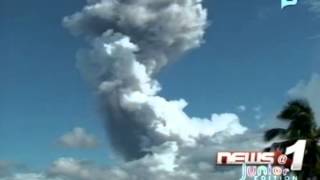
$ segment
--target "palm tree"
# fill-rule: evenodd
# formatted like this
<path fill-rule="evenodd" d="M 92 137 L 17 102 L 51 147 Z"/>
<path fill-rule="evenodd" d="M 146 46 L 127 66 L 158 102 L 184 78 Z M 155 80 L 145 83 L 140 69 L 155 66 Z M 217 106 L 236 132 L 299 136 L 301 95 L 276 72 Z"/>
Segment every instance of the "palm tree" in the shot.
<path fill-rule="evenodd" d="M 298 99 L 300 100 L 294 100 L 289 102 L 280 113 L 277 117 L 281 120 L 289 123 L 288 129 L 280 128 L 271 129 L 265 132 L 265 141 L 270 141 L 277 137 L 285 140 L 278 143 L 274 143 L 269 147 L 264 150 L 268 151 L 278 149 L 284 151 L 285 148 L 293 144 L 300 139 L 306 139 L 307 141 L 306 149 L 305 153 L 304 162 L 302 167 L 302 171 L 296 173 L 300 179 L 307 179 L 313 177 L 317 177 L 317 179 L 320 179 L 320 151 L 319 147 L 317 143 L 320 136 L 320 129 L 317 129 L 317 126 L 315 122 L 315 117 L 311 107 L 307 101 Z"/>

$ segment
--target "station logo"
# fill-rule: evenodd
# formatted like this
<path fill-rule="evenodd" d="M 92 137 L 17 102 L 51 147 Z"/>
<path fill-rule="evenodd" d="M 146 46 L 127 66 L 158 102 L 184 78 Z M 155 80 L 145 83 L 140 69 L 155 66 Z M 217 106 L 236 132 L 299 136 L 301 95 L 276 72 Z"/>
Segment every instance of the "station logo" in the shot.
<path fill-rule="evenodd" d="M 299 0 L 281 0 L 281 8 L 284 9 L 285 7 L 297 5 L 298 1 Z"/>
<path fill-rule="evenodd" d="M 221 166 L 234 165 L 242 165 L 242 175 L 240 176 L 240 180 L 252 179 L 257 180 L 298 180 L 298 176 L 295 176 L 294 171 L 301 171 L 302 169 L 303 162 L 306 144 L 306 140 L 299 140 L 291 146 L 286 148 L 285 153 L 278 149 L 273 152 L 218 152 L 217 157 L 216 164 Z"/>

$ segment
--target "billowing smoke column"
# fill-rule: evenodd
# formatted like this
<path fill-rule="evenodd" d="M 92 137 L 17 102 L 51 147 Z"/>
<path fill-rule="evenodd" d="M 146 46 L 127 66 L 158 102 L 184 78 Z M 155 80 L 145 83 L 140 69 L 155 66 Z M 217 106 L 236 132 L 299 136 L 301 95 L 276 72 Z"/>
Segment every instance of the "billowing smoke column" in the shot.
<path fill-rule="evenodd" d="M 88 0 L 88 5 L 80 12 L 65 18 L 63 24 L 76 35 L 83 35 L 92 45 L 92 49 L 80 52 L 78 56 L 78 64 L 85 77 L 96 87 L 103 102 L 103 106 L 107 114 L 106 121 L 107 131 L 110 135 L 112 144 L 116 151 L 120 153 L 128 160 L 138 159 L 148 153 L 152 147 L 171 141 L 189 146 L 195 145 L 197 136 L 206 135 L 212 135 L 219 130 L 220 125 L 227 125 L 238 120 L 236 116 L 225 114 L 226 118 L 213 115 L 212 119 L 223 118 L 222 122 L 216 122 L 212 120 L 193 118 L 189 117 L 182 111 L 187 104 L 184 100 L 169 101 L 157 95 L 161 88 L 159 84 L 153 77 L 166 65 L 180 56 L 187 51 L 200 45 L 202 40 L 207 23 L 207 13 L 201 4 L 201 0 Z"/>

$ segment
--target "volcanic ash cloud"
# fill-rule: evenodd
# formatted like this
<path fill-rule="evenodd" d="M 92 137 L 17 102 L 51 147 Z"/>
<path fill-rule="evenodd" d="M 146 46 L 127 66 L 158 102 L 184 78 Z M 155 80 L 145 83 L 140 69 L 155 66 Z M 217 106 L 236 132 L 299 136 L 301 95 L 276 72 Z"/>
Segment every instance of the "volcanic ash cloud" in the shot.
<path fill-rule="evenodd" d="M 64 18 L 63 23 L 74 35 L 83 35 L 90 43 L 92 48 L 78 53 L 78 66 L 84 75 L 99 93 L 106 115 L 106 126 L 113 146 L 116 152 L 120 153 L 127 161 L 141 158 L 150 152 L 156 154 L 154 147 L 161 147 L 171 145 L 169 149 L 174 149 L 174 153 L 178 153 L 179 147 L 191 147 L 196 146 L 200 137 L 209 137 L 220 131 L 227 129 L 232 134 L 242 133 L 247 129 L 240 125 L 238 117 L 233 114 L 212 115 L 210 119 L 191 118 L 182 111 L 188 105 L 183 99 L 170 101 L 157 95 L 161 88 L 160 84 L 154 79 L 154 75 L 160 72 L 162 68 L 179 58 L 187 51 L 199 46 L 202 42 L 207 24 L 207 13 L 201 4 L 202 0 L 88 0 L 87 5 L 79 12 Z"/>

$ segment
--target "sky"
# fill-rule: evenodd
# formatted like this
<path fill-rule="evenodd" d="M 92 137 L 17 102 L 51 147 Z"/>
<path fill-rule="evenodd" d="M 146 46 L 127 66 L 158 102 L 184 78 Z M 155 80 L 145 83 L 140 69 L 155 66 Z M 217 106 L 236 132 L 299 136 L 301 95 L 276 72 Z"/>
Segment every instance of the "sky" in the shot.
<path fill-rule="evenodd" d="M 82 38 L 74 37 L 63 25 L 62 19 L 82 9 L 87 3 L 83 0 L 64 1 L 60 0 L 53 1 L 33 0 L 26 1 L 0 0 L 0 47 L 1 51 L 0 68 L 0 161 L 21 164 L 34 171 L 45 171 L 56 160 L 63 157 L 92 161 L 103 166 L 111 166 L 118 163 L 112 149 L 111 137 L 104 125 L 104 119 L 98 102 L 101 98 L 76 66 L 76 51 L 91 46 Z M 184 99 L 188 104 L 185 111 L 188 115 L 203 118 L 211 116 L 212 112 L 219 114 L 234 113 L 239 117 L 242 126 L 255 131 L 275 120 L 275 115 L 290 98 L 288 92 L 304 79 L 306 86 L 314 83 L 317 89 L 319 79 L 315 74 L 319 73 L 320 31 L 320 5 L 311 1 L 300 1 L 296 6 L 288 7 L 282 10 L 279 1 L 257 0 L 236 1 L 226 0 L 204 0 L 203 6 L 208 12 L 208 21 L 201 46 L 191 50 L 181 56 L 178 60 L 170 61 L 168 66 L 153 75 L 162 88 L 158 95 L 169 99 Z M 1 178 L 1 162 L 0 164 L 0 180 Z M 38 180 L 34 177 L 29 180 Z"/>

